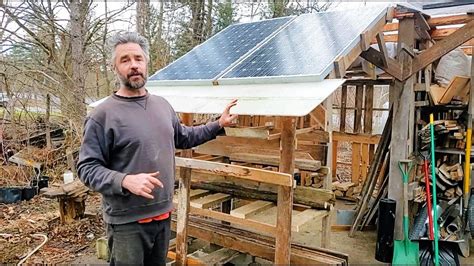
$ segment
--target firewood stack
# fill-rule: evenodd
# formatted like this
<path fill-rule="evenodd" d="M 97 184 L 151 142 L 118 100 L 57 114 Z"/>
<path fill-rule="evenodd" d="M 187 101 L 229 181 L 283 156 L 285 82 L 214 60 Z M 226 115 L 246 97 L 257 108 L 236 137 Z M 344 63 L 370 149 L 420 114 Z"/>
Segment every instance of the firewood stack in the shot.
<path fill-rule="evenodd" d="M 328 169 L 324 167 L 322 167 L 322 168 L 315 172 L 302 171 L 300 174 L 301 176 L 301 184 L 302 186 L 318 188 L 323 188 L 325 183 L 325 180 L 330 177 L 328 177 Z"/>
<path fill-rule="evenodd" d="M 355 199 L 360 191 L 359 187 L 357 187 L 355 183 L 351 182 L 344 182 L 336 181 L 332 183 L 332 188 L 336 197 L 339 198 L 351 198 Z"/>

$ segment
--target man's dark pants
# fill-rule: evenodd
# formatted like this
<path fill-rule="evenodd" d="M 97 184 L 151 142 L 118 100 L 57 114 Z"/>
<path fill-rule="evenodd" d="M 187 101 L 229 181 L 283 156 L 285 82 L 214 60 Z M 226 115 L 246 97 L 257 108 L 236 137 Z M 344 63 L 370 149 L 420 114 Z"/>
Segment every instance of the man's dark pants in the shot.
<path fill-rule="evenodd" d="M 119 225 L 107 224 L 107 233 L 110 258 L 110 265 L 165 265 L 168 251 L 170 236 L 170 222 L 171 218 L 141 224 L 137 222 Z"/>

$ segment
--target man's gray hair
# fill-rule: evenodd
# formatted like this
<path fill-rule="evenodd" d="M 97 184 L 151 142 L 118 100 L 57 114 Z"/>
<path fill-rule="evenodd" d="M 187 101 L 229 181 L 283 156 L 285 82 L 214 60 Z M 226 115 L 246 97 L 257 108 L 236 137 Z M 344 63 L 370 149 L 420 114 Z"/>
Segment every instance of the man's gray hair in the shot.
<path fill-rule="evenodd" d="M 135 32 L 119 32 L 109 39 L 108 43 L 112 53 L 111 54 L 111 59 L 110 61 L 113 66 L 115 63 L 115 55 L 116 57 L 115 51 L 116 47 L 121 44 L 134 43 L 140 45 L 144 53 L 147 60 L 148 62 L 149 60 L 149 44 L 146 38 L 142 36 Z"/>

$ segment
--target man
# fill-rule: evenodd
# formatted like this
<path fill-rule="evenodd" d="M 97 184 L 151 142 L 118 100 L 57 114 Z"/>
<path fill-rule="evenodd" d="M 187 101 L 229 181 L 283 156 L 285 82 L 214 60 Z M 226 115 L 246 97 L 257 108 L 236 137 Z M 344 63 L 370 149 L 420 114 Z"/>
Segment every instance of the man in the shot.
<path fill-rule="evenodd" d="M 147 40 L 135 33 L 123 33 L 113 37 L 111 41 L 112 55 L 111 62 L 115 73 L 120 83 L 120 89 L 92 111 L 85 122 L 84 137 L 79 156 L 78 173 L 81 180 L 88 186 L 103 195 L 103 209 L 104 219 L 107 224 L 107 233 L 112 265 L 119 264 L 165 265 L 170 235 L 170 213 L 173 208 L 172 201 L 175 176 L 175 148 L 187 149 L 213 139 L 222 127 L 230 125 L 237 115 L 229 115 L 229 109 L 237 104 L 235 99 L 225 109 L 218 121 L 195 127 L 182 126 L 173 109 L 167 101 L 161 97 L 150 95 L 145 88 L 148 73 L 147 67 L 149 56 Z"/>

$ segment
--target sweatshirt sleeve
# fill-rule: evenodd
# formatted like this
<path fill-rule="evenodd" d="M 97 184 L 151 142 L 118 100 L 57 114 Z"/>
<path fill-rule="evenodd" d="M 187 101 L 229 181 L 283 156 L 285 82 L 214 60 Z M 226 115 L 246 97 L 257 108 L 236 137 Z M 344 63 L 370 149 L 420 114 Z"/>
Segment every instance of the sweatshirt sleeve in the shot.
<path fill-rule="evenodd" d="M 175 135 L 175 144 L 176 148 L 181 149 L 188 149 L 197 146 L 215 138 L 218 134 L 221 129 L 218 121 L 210 122 L 204 125 L 196 126 L 186 126 L 181 124 L 177 116 L 176 115 L 174 120 L 173 118 L 173 124 Z"/>
<path fill-rule="evenodd" d="M 105 195 L 126 195 L 130 192 L 122 188 L 122 181 L 127 174 L 112 170 L 107 168 L 107 162 L 110 157 L 109 140 L 103 126 L 92 118 L 88 118 L 85 123 L 83 141 L 80 149 L 77 167 L 79 177 L 82 182 L 93 190 Z"/>

